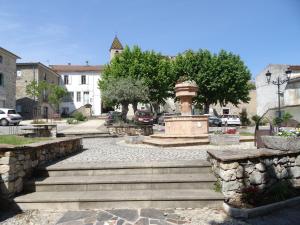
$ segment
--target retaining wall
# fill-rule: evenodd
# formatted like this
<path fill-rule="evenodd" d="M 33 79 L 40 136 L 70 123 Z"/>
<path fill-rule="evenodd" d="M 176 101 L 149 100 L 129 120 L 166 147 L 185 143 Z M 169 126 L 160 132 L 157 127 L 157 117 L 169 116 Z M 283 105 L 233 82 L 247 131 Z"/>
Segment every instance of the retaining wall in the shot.
<path fill-rule="evenodd" d="M 244 188 L 255 187 L 262 191 L 266 191 L 275 184 L 284 180 L 289 180 L 294 185 L 300 182 L 300 152 L 294 152 L 265 149 L 250 149 L 246 150 L 208 150 L 209 160 L 211 163 L 213 172 L 218 178 L 222 188 L 221 189 L 226 198 L 227 202 L 238 202 L 242 201 L 242 192 Z"/>
<path fill-rule="evenodd" d="M 0 195 L 1 199 L 12 199 L 15 195 L 23 190 L 23 185 L 26 179 L 30 178 L 34 169 L 34 168 L 40 165 L 54 160 L 74 153 L 82 150 L 81 139 L 79 138 L 60 138 L 58 139 L 30 144 L 22 146 L 2 145 L 0 143 Z"/>

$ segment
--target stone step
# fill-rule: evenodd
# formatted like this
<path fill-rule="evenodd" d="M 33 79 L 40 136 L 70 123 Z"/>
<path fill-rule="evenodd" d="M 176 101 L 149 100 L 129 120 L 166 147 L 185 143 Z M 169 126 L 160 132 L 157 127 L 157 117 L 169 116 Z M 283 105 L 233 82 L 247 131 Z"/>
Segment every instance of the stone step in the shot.
<path fill-rule="evenodd" d="M 112 175 L 90 176 L 72 176 L 40 178 L 36 178 L 35 180 L 28 181 L 24 189 L 28 191 L 49 192 L 54 191 L 60 192 L 69 191 L 91 191 L 114 190 L 145 190 L 174 189 L 212 189 L 216 180 L 216 179 L 213 175 L 206 173 L 208 174 L 151 174 L 129 175 Z"/>
<path fill-rule="evenodd" d="M 212 207 L 220 207 L 224 199 L 223 195 L 214 191 L 205 189 L 195 190 L 187 189 L 189 190 L 178 190 L 145 190 L 123 191 L 107 191 L 61 192 L 36 192 L 23 195 L 15 198 L 14 201 L 22 210 L 37 209 L 73 210 L 94 209 L 129 208 L 189 208 Z"/>
<path fill-rule="evenodd" d="M 209 140 L 204 138 L 202 139 L 191 139 L 193 140 L 181 138 L 172 139 L 150 138 L 143 141 L 144 144 L 147 144 L 155 146 L 164 147 L 182 147 L 200 145 L 206 145 L 210 143 L 210 141 Z"/>
<path fill-rule="evenodd" d="M 210 164 L 206 161 L 202 160 L 187 160 L 179 161 L 173 160 L 175 161 L 164 161 L 142 162 L 103 162 L 99 163 L 95 162 L 85 163 L 56 163 L 52 165 L 40 167 L 36 172 L 37 176 L 92 176 L 104 175 L 131 174 L 131 175 L 138 174 L 168 174 L 207 173 L 211 172 L 211 168 Z"/>
<path fill-rule="evenodd" d="M 159 134 L 154 134 L 149 136 L 152 138 L 163 139 L 183 139 L 187 140 L 202 139 L 208 139 L 208 134 L 191 135 L 175 135 Z"/>

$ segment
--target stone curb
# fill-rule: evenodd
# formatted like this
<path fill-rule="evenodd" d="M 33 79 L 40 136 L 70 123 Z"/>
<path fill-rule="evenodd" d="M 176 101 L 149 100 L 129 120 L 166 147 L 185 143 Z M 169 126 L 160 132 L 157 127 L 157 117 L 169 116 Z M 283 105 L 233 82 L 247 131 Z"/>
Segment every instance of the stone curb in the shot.
<path fill-rule="evenodd" d="M 250 209 L 241 208 L 236 208 L 232 207 L 228 204 L 225 201 L 223 204 L 223 208 L 226 213 L 230 216 L 236 218 L 248 218 L 262 216 L 266 214 L 268 214 L 280 209 L 294 206 L 300 203 L 300 197 L 297 197 L 283 201 L 262 206 Z"/>

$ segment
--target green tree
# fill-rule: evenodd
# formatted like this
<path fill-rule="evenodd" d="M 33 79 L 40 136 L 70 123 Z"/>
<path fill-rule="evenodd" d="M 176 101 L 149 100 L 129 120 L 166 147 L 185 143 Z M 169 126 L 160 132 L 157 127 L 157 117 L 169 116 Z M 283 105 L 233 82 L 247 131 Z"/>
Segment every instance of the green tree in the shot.
<path fill-rule="evenodd" d="M 48 84 L 44 81 L 38 82 L 34 80 L 27 84 L 26 87 L 26 94 L 33 98 L 34 100 L 39 102 L 39 98 L 40 98 L 44 90 L 48 89 Z"/>
<path fill-rule="evenodd" d="M 123 77 L 121 78 L 111 77 L 99 81 L 98 85 L 101 90 L 102 94 L 102 99 L 106 105 L 111 106 L 122 106 L 122 119 L 125 121 L 127 117 L 128 109 L 129 104 L 136 102 L 144 102 L 148 101 L 148 97 L 149 93 L 148 87 L 145 85 L 143 80 L 138 80 L 131 77 Z"/>
<path fill-rule="evenodd" d="M 65 88 L 54 84 L 50 84 L 48 88 L 49 92 L 50 92 L 49 95 L 48 100 L 49 98 L 49 103 L 53 105 L 57 112 L 59 112 L 59 106 L 63 99 L 68 93 L 66 89 Z"/>
<path fill-rule="evenodd" d="M 130 49 L 127 45 L 122 53 L 118 54 L 104 70 L 102 77 L 102 82 L 114 78 L 118 79 L 120 78 L 129 77 L 135 80 L 143 80 L 144 85 L 146 85 L 148 89 L 149 94 L 147 100 L 144 101 L 144 103 L 150 103 L 156 111 L 158 108 L 159 104 L 163 103 L 166 98 L 171 96 L 171 91 L 173 90 L 175 82 L 174 81 L 174 76 L 172 76 L 171 65 L 169 59 L 153 51 L 142 51 L 137 45 Z M 138 102 L 130 102 L 133 106 L 136 111 Z"/>
<path fill-rule="evenodd" d="M 223 106 L 229 103 L 231 103 L 236 106 L 242 102 L 247 102 L 250 100 L 249 95 L 249 91 L 253 86 L 249 83 L 251 75 L 248 69 L 238 55 L 222 50 L 217 54 L 213 54 L 207 50 L 200 50 L 196 52 L 190 50 L 178 55 L 173 63 L 173 69 L 177 80 L 182 76 L 188 77 L 190 79 L 195 81 L 199 87 L 198 95 L 195 99 L 196 104 L 202 104 L 205 112 L 208 113 L 210 105 L 218 103 Z"/>
<path fill-rule="evenodd" d="M 243 108 L 240 114 L 240 119 L 243 126 L 247 126 L 250 125 L 251 122 L 250 121 L 248 117 L 247 110 L 244 108 Z"/>

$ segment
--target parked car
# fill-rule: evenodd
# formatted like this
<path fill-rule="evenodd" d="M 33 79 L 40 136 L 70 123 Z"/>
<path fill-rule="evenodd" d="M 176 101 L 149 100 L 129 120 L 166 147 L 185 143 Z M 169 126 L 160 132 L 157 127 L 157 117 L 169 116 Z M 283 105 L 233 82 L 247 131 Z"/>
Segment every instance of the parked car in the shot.
<path fill-rule="evenodd" d="M 158 118 L 157 122 L 159 125 L 163 125 L 164 127 L 165 124 L 165 120 L 164 122 L 165 118 L 166 117 L 173 116 L 177 115 L 174 113 L 165 113 L 161 114 Z"/>
<path fill-rule="evenodd" d="M 222 124 L 225 125 L 232 125 L 239 126 L 241 125 L 240 118 L 236 115 L 224 114 L 226 115 L 222 115 L 221 120 L 222 120 Z"/>
<path fill-rule="evenodd" d="M 107 126 L 112 124 L 120 120 L 121 120 L 121 112 L 113 111 L 109 111 L 107 114 L 106 120 L 105 121 L 105 125 L 107 125 Z"/>
<path fill-rule="evenodd" d="M 14 109 L 4 108 L 0 108 L 0 123 L 2 126 L 6 126 L 11 124 L 16 125 L 18 125 L 22 120 L 22 116 L 15 111 Z"/>
<path fill-rule="evenodd" d="M 149 111 L 141 110 L 137 110 L 135 114 L 133 119 L 135 123 L 140 124 L 153 124 L 154 120 L 153 114 Z"/>
<path fill-rule="evenodd" d="M 216 126 L 221 127 L 222 125 L 222 121 L 219 117 L 210 115 L 208 117 L 209 126 Z"/>

